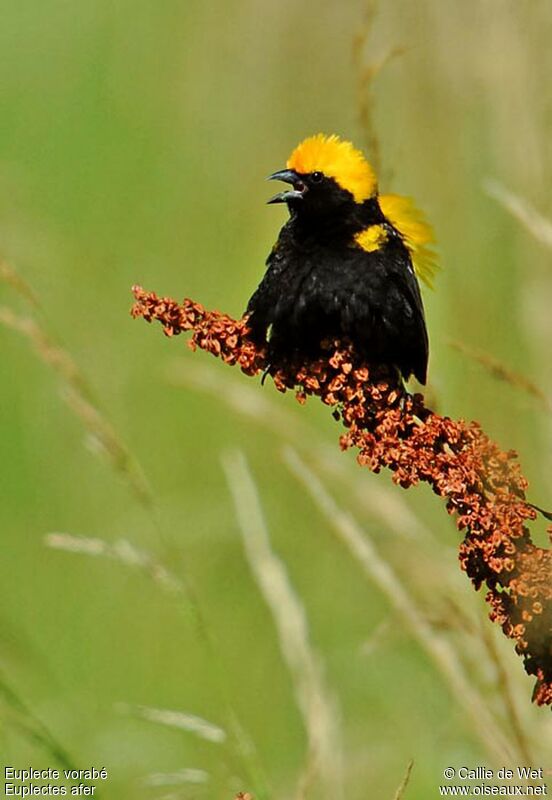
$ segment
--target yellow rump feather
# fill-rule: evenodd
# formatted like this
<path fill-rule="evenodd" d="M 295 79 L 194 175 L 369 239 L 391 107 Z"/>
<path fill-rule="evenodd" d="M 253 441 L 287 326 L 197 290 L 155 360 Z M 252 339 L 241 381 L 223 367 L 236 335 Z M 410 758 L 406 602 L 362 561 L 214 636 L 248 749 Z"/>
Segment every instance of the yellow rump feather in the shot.
<path fill-rule="evenodd" d="M 287 162 L 288 169 L 292 169 L 301 174 L 306 174 L 317 171 L 322 172 L 325 176 L 333 178 L 341 187 L 352 194 L 356 202 L 360 203 L 377 193 L 377 184 L 376 177 L 371 167 L 360 150 L 355 149 L 351 142 L 343 140 L 335 135 L 327 135 L 320 133 L 304 140 L 295 148 Z"/>
<path fill-rule="evenodd" d="M 410 252 L 414 269 L 419 279 L 430 288 L 432 288 L 435 275 L 439 268 L 436 262 L 436 255 L 432 246 L 435 242 L 433 230 L 422 211 L 417 207 L 411 198 L 395 194 L 379 195 L 379 204 L 384 215 L 402 236 L 405 244 Z"/>

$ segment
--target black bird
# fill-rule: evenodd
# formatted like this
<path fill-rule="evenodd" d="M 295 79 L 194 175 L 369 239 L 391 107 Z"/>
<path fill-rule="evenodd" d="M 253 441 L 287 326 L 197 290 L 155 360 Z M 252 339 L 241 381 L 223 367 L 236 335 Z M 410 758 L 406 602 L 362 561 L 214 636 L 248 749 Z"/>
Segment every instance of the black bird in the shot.
<path fill-rule="evenodd" d="M 253 337 L 259 342 L 268 341 L 268 356 L 272 366 L 289 357 L 310 358 L 319 354 L 322 341 L 331 338 L 348 339 L 359 354 L 372 364 L 395 366 L 406 381 L 412 373 L 423 385 L 427 379 L 428 342 L 423 305 L 416 275 L 430 285 L 435 269 L 430 245 L 433 240 L 431 228 L 409 198 L 396 195 L 379 195 L 373 170 L 360 151 L 336 136 L 319 134 L 303 141 L 292 153 L 285 168 L 269 177 L 289 183 L 292 188 L 275 195 L 268 203 L 287 203 L 290 214 L 267 261 L 267 272 L 246 308 Z"/>

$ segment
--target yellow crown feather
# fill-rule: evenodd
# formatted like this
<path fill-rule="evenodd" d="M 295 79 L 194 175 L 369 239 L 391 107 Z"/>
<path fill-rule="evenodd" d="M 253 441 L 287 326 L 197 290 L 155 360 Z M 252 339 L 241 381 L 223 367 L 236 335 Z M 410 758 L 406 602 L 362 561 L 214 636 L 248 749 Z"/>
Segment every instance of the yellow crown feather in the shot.
<path fill-rule="evenodd" d="M 354 148 L 351 142 L 343 140 L 335 135 L 326 135 L 321 133 L 310 137 L 301 142 L 292 153 L 287 162 L 287 167 L 294 170 L 300 174 L 306 174 L 317 171 L 322 172 L 325 176 L 333 178 L 341 187 L 352 194 L 356 202 L 362 202 L 377 193 L 377 184 L 376 177 L 371 167 L 360 150 Z"/>
<path fill-rule="evenodd" d="M 417 208 L 414 202 L 411 198 L 395 194 L 379 195 L 380 207 L 385 217 L 402 236 L 404 242 L 410 253 L 414 269 L 418 278 L 430 288 L 433 288 L 433 280 L 438 269 L 435 252 L 431 246 L 435 241 L 433 230 L 421 210 Z"/>

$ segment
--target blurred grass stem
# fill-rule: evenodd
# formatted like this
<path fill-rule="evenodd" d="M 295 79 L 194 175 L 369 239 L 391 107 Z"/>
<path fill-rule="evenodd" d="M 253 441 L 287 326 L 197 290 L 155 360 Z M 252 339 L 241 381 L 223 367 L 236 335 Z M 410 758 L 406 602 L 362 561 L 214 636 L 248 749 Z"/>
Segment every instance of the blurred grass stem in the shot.
<path fill-rule="evenodd" d="M 482 696 L 469 681 L 461 665 L 461 659 L 449 642 L 434 631 L 412 596 L 387 562 L 380 556 L 366 532 L 362 530 L 350 513 L 340 508 L 327 491 L 321 481 L 307 466 L 293 448 L 287 446 L 283 452 L 284 460 L 291 472 L 302 485 L 342 542 L 346 545 L 367 578 L 378 586 L 411 633 L 428 655 L 445 679 L 453 696 L 470 721 L 480 740 L 495 763 L 515 763 L 519 756 L 516 749 L 502 732 Z"/>
<path fill-rule="evenodd" d="M 222 463 L 232 497 L 245 551 L 252 573 L 272 615 L 277 632 L 282 655 L 292 677 L 297 705 L 302 715 L 308 742 L 307 762 L 295 794 L 295 800 L 305 799 L 316 774 L 322 779 L 326 796 L 336 800 L 342 796 L 342 752 L 340 726 L 334 701 L 330 696 L 318 658 L 312 648 L 304 606 L 292 585 L 283 562 L 273 551 L 257 488 L 244 455 L 240 450 L 223 454 Z"/>

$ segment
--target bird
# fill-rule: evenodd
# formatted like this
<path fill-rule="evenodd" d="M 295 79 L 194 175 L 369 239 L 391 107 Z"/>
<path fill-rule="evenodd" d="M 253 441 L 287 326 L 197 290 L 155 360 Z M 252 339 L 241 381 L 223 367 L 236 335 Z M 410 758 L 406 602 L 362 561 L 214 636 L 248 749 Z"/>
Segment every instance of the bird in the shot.
<path fill-rule="evenodd" d="M 325 342 L 338 339 L 347 342 L 368 363 L 393 368 L 406 382 L 412 374 L 422 384 L 426 383 L 429 348 L 424 309 L 418 279 L 431 287 L 436 270 L 432 228 L 410 198 L 395 194 L 380 194 L 374 169 L 361 151 L 337 135 L 320 133 L 305 139 L 292 151 L 285 168 L 271 174 L 267 179 L 285 182 L 291 186 L 268 200 L 268 204 L 287 203 L 289 215 L 266 262 L 266 273 L 245 308 L 252 340 L 266 345 L 269 365 L 276 366 L 291 358 L 307 359 L 319 356 Z"/>

